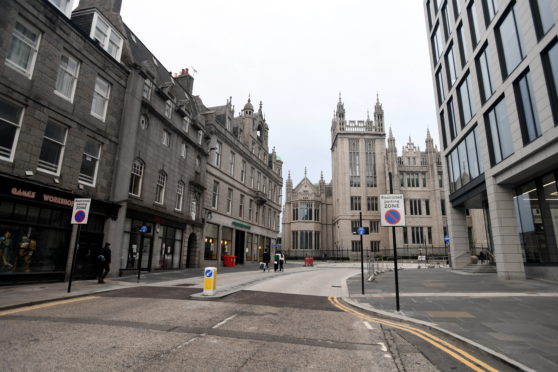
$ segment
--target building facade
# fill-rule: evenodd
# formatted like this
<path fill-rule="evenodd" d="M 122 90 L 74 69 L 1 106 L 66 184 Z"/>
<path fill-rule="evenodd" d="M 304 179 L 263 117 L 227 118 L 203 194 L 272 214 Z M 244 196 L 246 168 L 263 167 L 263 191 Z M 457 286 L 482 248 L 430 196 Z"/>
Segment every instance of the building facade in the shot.
<path fill-rule="evenodd" d="M 72 21 L 85 33 L 102 45 L 105 38 L 108 44 L 120 45 L 122 62 L 130 71 L 126 87 L 119 130 L 120 139 L 114 173 L 114 182 L 111 198 L 120 205 L 119 216 L 106 226 L 107 239 L 113 246 L 113 260 L 111 269 L 122 274 L 126 272 L 181 269 L 200 265 L 199 253 L 203 228 L 202 213 L 202 204 L 205 187 L 205 173 L 209 140 L 195 99 L 192 95 L 193 79 L 185 69 L 180 74 L 171 74 L 130 29 L 125 24 L 120 15 L 121 0 L 81 0 L 79 7 L 72 13 Z M 114 32 L 121 36 L 121 44 L 113 38 Z"/>
<path fill-rule="evenodd" d="M 81 247 L 77 256 L 76 277 L 94 276 L 95 262 L 90 253 L 103 244 L 105 223 L 118 215 L 119 206 L 112 201 L 113 178 L 119 143 L 119 126 L 129 70 L 121 63 L 119 54 L 111 54 L 80 31 L 69 18 L 72 2 L 18 0 L 6 2 L 0 15 L 0 114 L 0 250 L 0 280 L 5 281 L 62 279 L 69 272 L 75 239 L 76 228 L 70 224 L 73 198 L 91 198 L 92 202 L 88 224 L 81 228 Z"/>
<path fill-rule="evenodd" d="M 462 267 L 470 261 L 470 235 L 467 231 L 467 210 L 483 210 L 489 255 L 495 261 L 499 278 L 520 279 L 528 277 L 558 278 L 558 189 L 556 183 L 558 175 L 558 30 L 555 23 L 558 18 L 558 2 L 539 0 L 523 1 L 497 0 L 441 1 L 428 0 L 424 2 L 428 36 L 430 41 L 432 72 L 443 154 L 448 218 L 453 267 Z"/>
<path fill-rule="evenodd" d="M 381 226 L 379 195 L 391 193 L 404 194 L 407 226 L 396 229 L 397 246 L 404 249 L 404 254 L 416 256 L 422 251 L 426 254 L 436 248 L 438 254 L 445 253 L 444 236 L 447 232 L 444 201 L 441 182 L 442 174 L 440 154 L 428 131 L 424 152 L 409 139 L 399 157 L 391 129 L 386 143 L 383 107 L 377 99 L 374 109 L 374 117 L 363 120 L 346 120 L 344 105 L 340 98 L 331 125 L 332 147 L 332 181 L 328 184 L 321 178 L 318 184 L 314 184 L 306 177 L 293 188 L 290 174 L 287 183 L 286 199 L 283 217 L 283 244 L 289 256 L 306 256 L 358 258 L 363 245 L 367 256 L 391 256 L 393 247 L 392 236 L 390 230 Z M 360 236 L 352 233 L 359 225 L 370 229 L 361 244 Z"/>
<path fill-rule="evenodd" d="M 207 176 L 205 206 L 205 220 L 203 261 L 205 265 L 221 265 L 225 256 L 235 256 L 237 264 L 260 261 L 265 250 L 270 251 L 275 244 L 279 233 L 279 225 L 282 199 L 281 192 L 283 184 L 282 177 L 282 161 L 277 155 L 274 148 L 269 152 L 269 128 L 262 110 L 262 102 L 256 112 L 249 98 L 239 115 L 235 116 L 231 100 L 222 106 L 206 108 L 200 103 L 206 127 L 211 137 L 210 157 L 207 168 Z"/>

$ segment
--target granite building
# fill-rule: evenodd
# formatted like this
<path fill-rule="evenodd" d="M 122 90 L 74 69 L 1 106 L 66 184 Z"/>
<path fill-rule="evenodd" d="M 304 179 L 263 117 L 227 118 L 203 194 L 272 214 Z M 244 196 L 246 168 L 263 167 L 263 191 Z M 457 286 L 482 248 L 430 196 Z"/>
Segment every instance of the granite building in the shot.
<path fill-rule="evenodd" d="M 269 146 L 269 128 L 260 101 L 259 108 L 256 112 L 249 98 L 238 116 L 235 116 L 234 107 L 230 98 L 224 106 L 206 107 L 199 101 L 206 128 L 211 137 L 210 157 L 207 167 L 206 197 L 204 202 L 205 208 L 204 245 L 202 262 L 207 265 L 220 265 L 223 260 L 234 256 L 237 264 L 260 261 L 265 250 L 270 251 L 276 243 L 278 234 L 282 199 L 282 161 L 277 155 L 274 148 L 270 151 Z"/>
<path fill-rule="evenodd" d="M 558 2 L 546 0 L 514 1 L 506 0 L 426 0 L 424 6 L 430 47 L 432 72 L 444 167 L 444 179 L 453 267 L 463 267 L 470 262 L 470 235 L 467 231 L 467 210 L 481 210 L 485 216 L 489 256 L 495 263 L 499 278 L 520 279 L 527 277 L 558 278 L 558 187 L 558 49 Z"/>
<path fill-rule="evenodd" d="M 353 234 L 353 230 L 360 225 L 360 214 L 364 226 L 369 228 L 369 235 L 364 236 L 363 243 L 366 256 L 390 256 L 393 248 L 392 236 L 389 230 L 380 226 L 379 195 L 390 193 L 390 182 L 395 194 L 404 194 L 407 226 L 396 229 L 397 246 L 406 248 L 406 254 L 415 256 L 421 252 L 436 249 L 438 254 L 445 254 L 444 236 L 446 229 L 445 204 L 441 185 L 442 175 L 440 154 L 427 130 L 425 146 L 424 152 L 410 140 L 403 148 L 399 156 L 391 129 L 386 141 L 383 107 L 377 98 L 374 108 L 373 119 L 369 117 L 363 120 L 346 120 L 344 103 L 339 99 L 331 127 L 332 181 L 327 185 L 322 176 L 318 184 L 313 184 L 306 176 L 294 188 L 290 174 L 287 181 L 286 198 L 283 219 L 283 237 L 284 247 L 289 256 L 338 256 L 352 258 L 360 258 L 361 245 L 360 236 Z"/>
<path fill-rule="evenodd" d="M 6 281 L 63 279 L 69 271 L 75 239 L 76 228 L 70 224 L 73 199 L 81 197 L 92 199 L 89 221 L 81 230 L 81 247 L 77 256 L 77 277 L 94 275 L 95 265 L 90 253 L 103 244 L 105 223 L 116 217 L 119 206 L 112 202 L 113 179 L 117 157 L 123 106 L 129 71 L 121 62 L 121 49 L 95 43 L 78 29 L 69 18 L 73 1 L 15 0 L 3 2 L 0 24 L 0 143 L 0 280 Z M 121 34 L 115 34 L 115 39 L 122 38 Z"/>
<path fill-rule="evenodd" d="M 107 238 L 113 245 L 112 271 L 123 273 L 130 271 L 136 272 L 140 268 L 145 271 L 178 269 L 199 266 L 201 261 L 199 254 L 203 227 L 202 210 L 209 139 L 193 93 L 193 78 L 186 68 L 177 74 L 171 74 L 123 21 L 120 15 L 121 0 L 81 0 L 79 7 L 72 13 L 72 20 L 82 31 L 101 44 L 120 45 L 123 63 L 129 71 L 118 134 L 120 138 L 114 172 L 111 198 L 120 206 L 118 217 L 107 224 L 106 229 Z M 113 34 L 119 35 L 120 39 L 114 39 Z"/>

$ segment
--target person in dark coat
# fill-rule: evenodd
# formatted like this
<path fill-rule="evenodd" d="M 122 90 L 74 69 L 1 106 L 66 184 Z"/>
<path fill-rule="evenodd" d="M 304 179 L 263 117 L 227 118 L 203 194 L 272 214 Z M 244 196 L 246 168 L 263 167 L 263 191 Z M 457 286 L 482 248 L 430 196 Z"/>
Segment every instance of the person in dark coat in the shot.
<path fill-rule="evenodd" d="M 111 256 L 110 243 L 107 242 L 103 248 L 101 248 L 97 257 L 98 269 L 98 283 L 105 283 L 104 279 L 110 270 Z"/>
<path fill-rule="evenodd" d="M 263 270 L 265 273 L 266 269 L 269 271 L 269 265 L 271 258 L 271 256 L 269 252 L 267 251 L 265 251 L 263 255 L 263 260 L 264 266 Z"/>

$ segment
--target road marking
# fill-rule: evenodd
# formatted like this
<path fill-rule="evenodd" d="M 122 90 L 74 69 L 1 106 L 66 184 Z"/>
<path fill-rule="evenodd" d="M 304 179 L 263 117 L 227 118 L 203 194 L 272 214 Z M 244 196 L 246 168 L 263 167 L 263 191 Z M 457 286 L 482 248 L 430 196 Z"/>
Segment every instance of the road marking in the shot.
<path fill-rule="evenodd" d="M 369 330 L 373 330 L 374 329 L 370 324 L 369 322 L 365 321 L 363 322 L 367 329 L 368 328 Z"/>
<path fill-rule="evenodd" d="M 38 305 L 28 306 L 0 312 L 0 316 L 10 315 L 12 314 L 39 309 L 60 305 L 94 299 L 100 298 L 97 296 L 88 296 L 86 297 L 82 297 L 71 299 L 65 300 L 46 303 Z"/>
<path fill-rule="evenodd" d="M 467 366 L 477 372 L 483 372 L 487 371 L 494 372 L 498 372 L 498 370 L 490 366 L 484 362 L 476 358 L 465 351 L 425 331 L 405 324 L 378 318 L 372 317 L 341 304 L 338 298 L 336 297 L 329 296 L 328 299 L 332 305 L 346 312 L 351 313 L 363 319 L 376 323 L 381 324 L 402 330 L 412 334 L 420 338 L 446 353 Z"/>
<path fill-rule="evenodd" d="M 420 293 L 401 293 L 399 297 L 464 297 L 485 298 L 524 297 L 558 297 L 558 293 L 554 292 L 550 292 L 546 293 L 542 292 L 536 292 L 532 293 L 524 292 L 490 292 L 480 293 L 476 292 L 474 293 L 452 292 L 434 293 L 422 292 Z M 376 298 L 395 297 L 395 293 L 372 293 L 360 297 L 371 297 Z"/>
<path fill-rule="evenodd" d="M 387 348 L 384 343 L 380 342 L 376 343 L 381 346 L 381 351 L 385 351 L 384 352 L 388 351 Z"/>
<path fill-rule="evenodd" d="M 238 315 L 236 314 L 235 314 L 231 316 L 218 323 L 211 328 L 215 328 L 214 329 L 219 327 L 224 324 L 228 321 L 236 317 Z"/>

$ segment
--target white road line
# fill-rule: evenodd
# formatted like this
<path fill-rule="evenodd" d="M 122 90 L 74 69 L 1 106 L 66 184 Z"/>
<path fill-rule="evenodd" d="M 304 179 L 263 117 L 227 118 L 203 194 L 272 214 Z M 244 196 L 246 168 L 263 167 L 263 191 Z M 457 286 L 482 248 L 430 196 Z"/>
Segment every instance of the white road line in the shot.
<path fill-rule="evenodd" d="M 388 351 L 387 348 L 384 343 L 380 342 L 375 344 L 382 346 L 381 347 L 381 351 L 385 351 L 384 352 Z"/>
<path fill-rule="evenodd" d="M 235 314 L 231 316 L 218 323 L 212 327 L 214 329 L 219 327 L 224 324 L 228 321 L 236 317 L 238 315 L 236 314 Z"/>
<path fill-rule="evenodd" d="M 368 328 L 369 330 L 373 330 L 374 329 L 370 324 L 369 322 L 365 321 L 363 322 L 367 329 Z"/>

